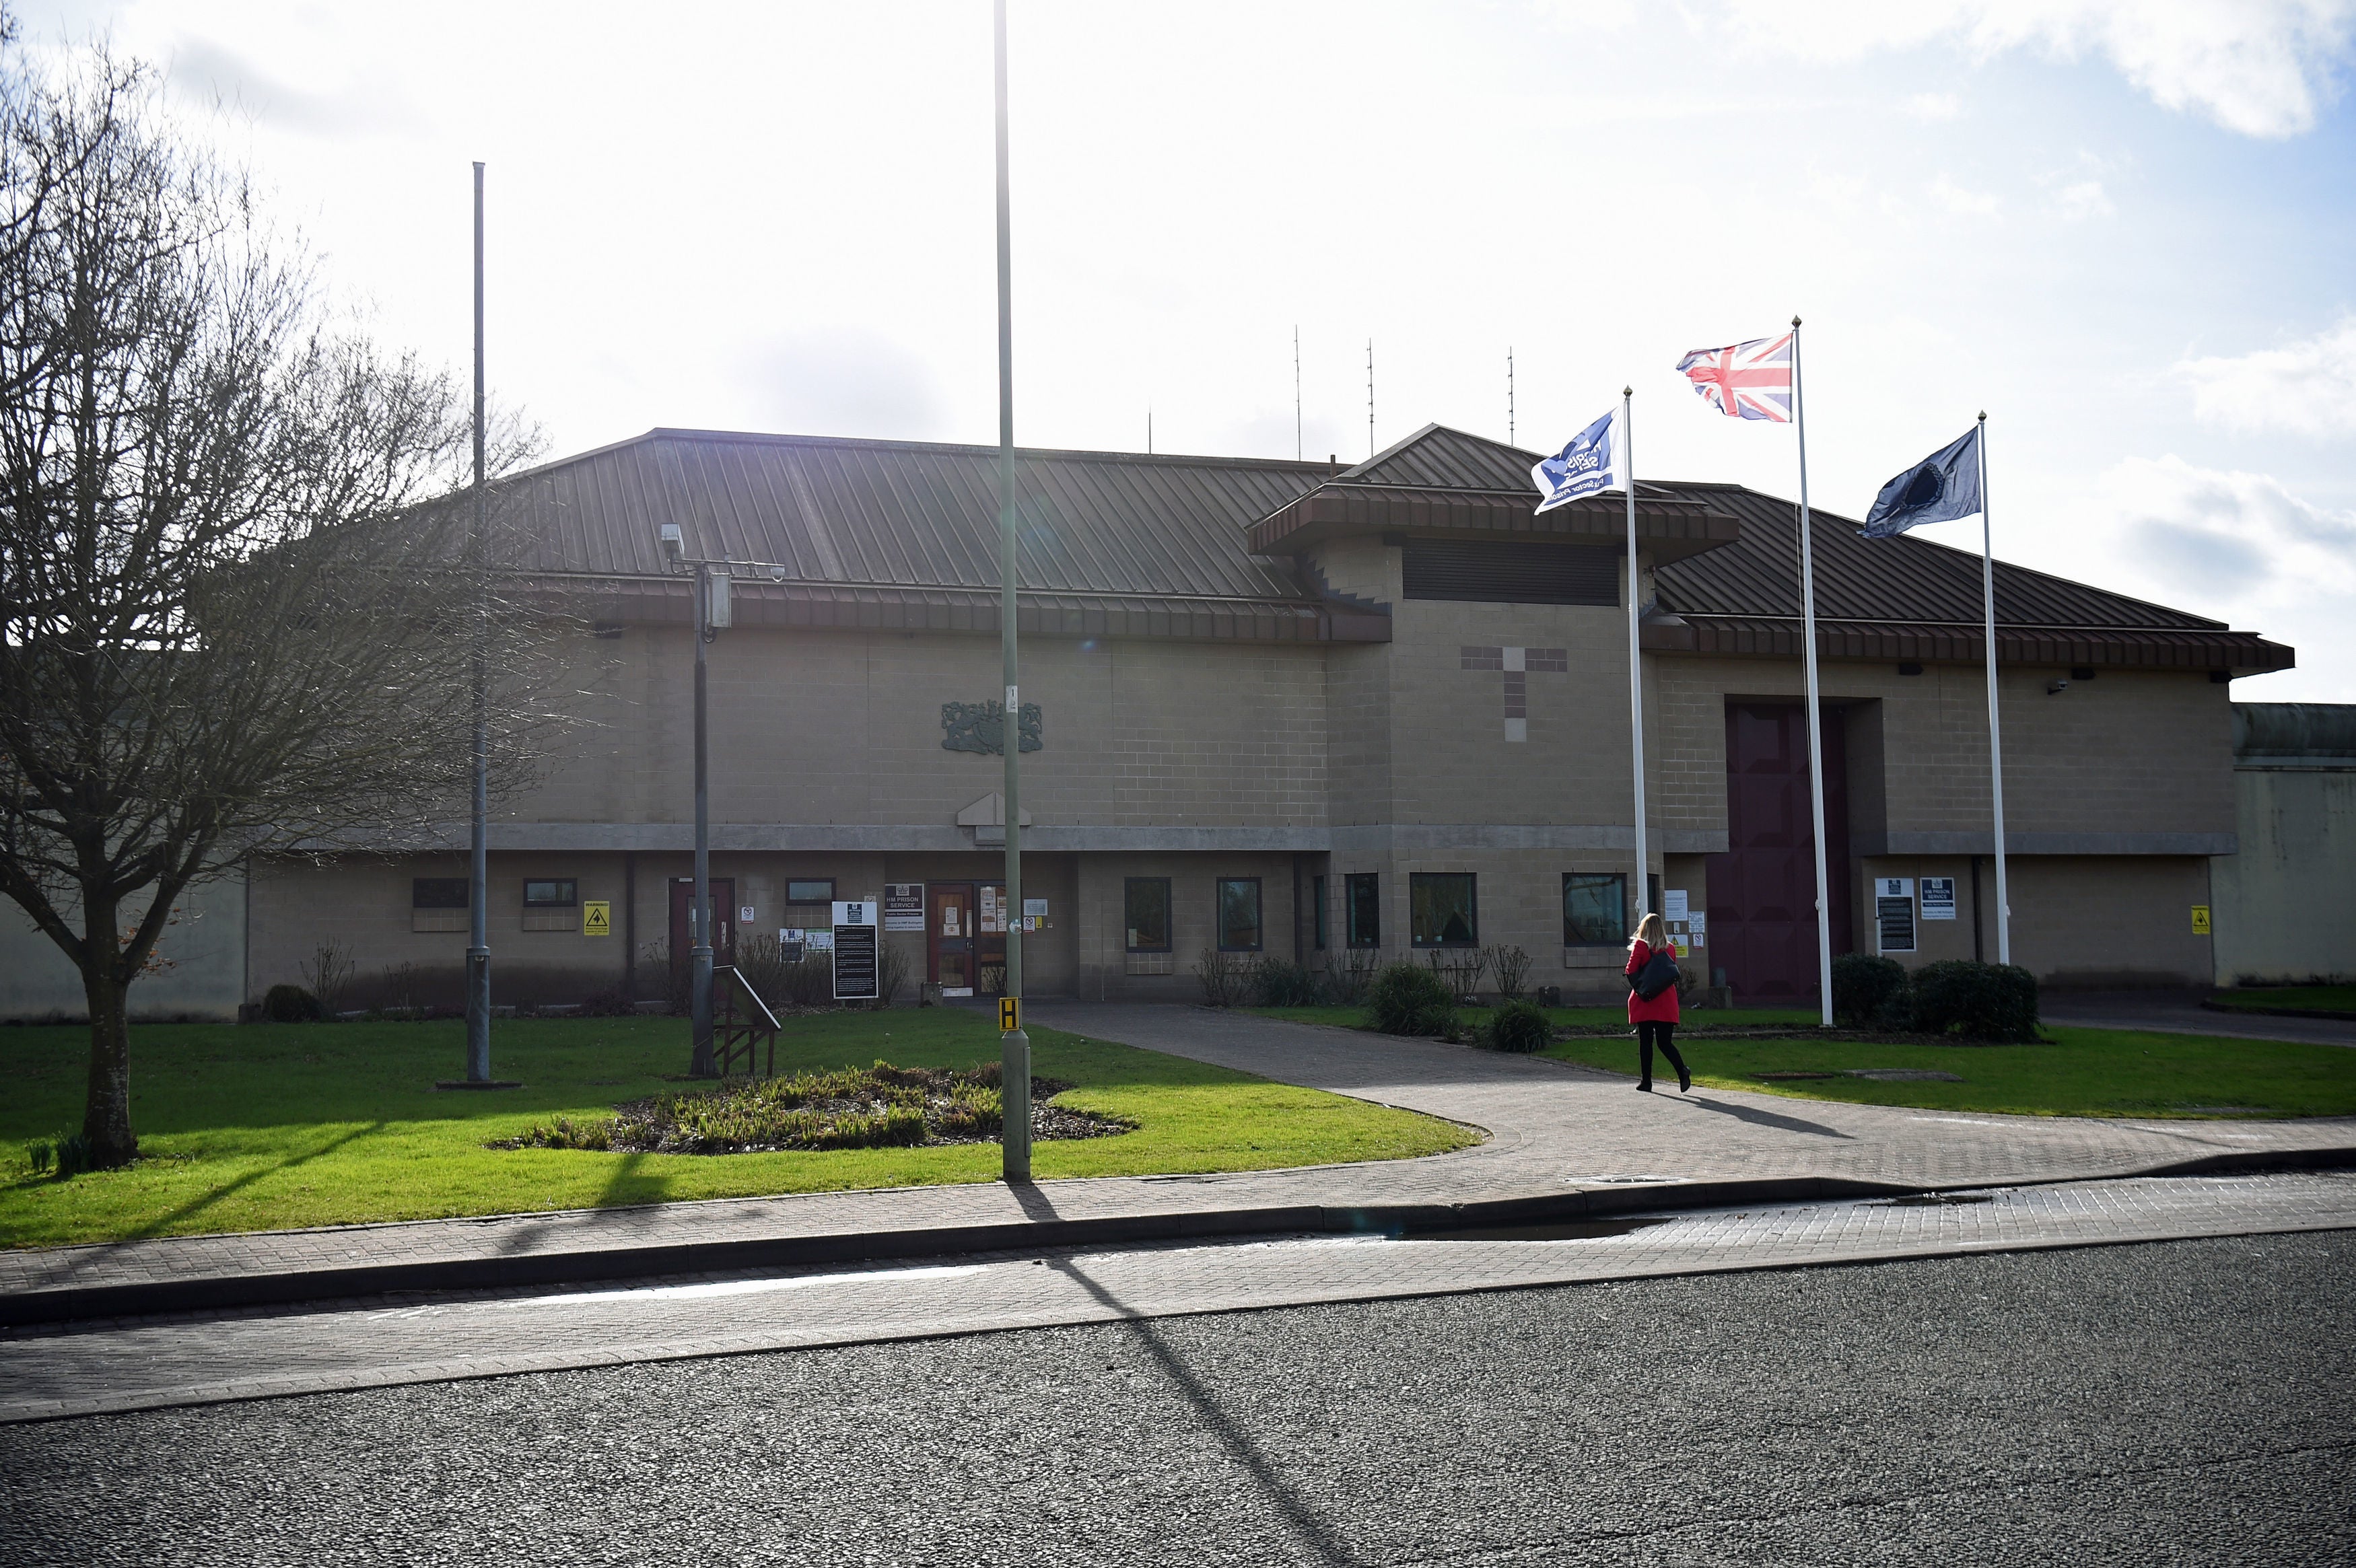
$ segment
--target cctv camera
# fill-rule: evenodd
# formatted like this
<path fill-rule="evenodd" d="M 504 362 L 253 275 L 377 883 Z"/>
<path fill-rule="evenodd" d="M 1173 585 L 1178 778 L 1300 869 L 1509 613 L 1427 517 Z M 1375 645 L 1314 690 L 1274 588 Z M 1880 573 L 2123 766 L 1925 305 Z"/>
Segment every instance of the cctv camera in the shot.
<path fill-rule="evenodd" d="M 2048 695 L 2059 694 L 2067 688 L 2070 683 L 2067 679 L 2056 679 L 2047 684 L 2046 690 Z"/>
<path fill-rule="evenodd" d="M 678 561 L 683 559 L 684 553 L 683 533 L 680 526 L 675 522 L 665 522 L 660 525 L 659 531 L 660 546 L 666 557 L 672 561 Z"/>

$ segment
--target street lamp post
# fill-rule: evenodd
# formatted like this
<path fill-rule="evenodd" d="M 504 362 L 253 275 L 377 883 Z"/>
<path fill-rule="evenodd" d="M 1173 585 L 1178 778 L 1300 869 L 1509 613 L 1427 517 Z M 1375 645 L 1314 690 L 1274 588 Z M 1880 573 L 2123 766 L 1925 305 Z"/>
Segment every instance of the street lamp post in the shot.
<path fill-rule="evenodd" d="M 1017 532 L 1014 491 L 1011 290 L 1011 249 L 1006 10 L 1005 0 L 995 0 L 994 19 L 996 113 L 996 201 L 1001 415 L 998 473 L 1001 538 L 1003 713 L 1001 730 L 1004 773 L 1005 889 L 1000 911 L 1007 949 L 1002 997 L 1013 1004 L 1002 1012 L 1001 1061 L 1001 1172 L 1007 1181 L 1028 1180 L 1031 1173 L 1030 1101 L 1030 1045 L 1019 1014 L 1023 991 L 1023 891 L 1021 874 L 1019 770 L 1021 716 L 1017 658 Z"/>
<path fill-rule="evenodd" d="M 710 903 L 708 708 L 707 646 L 730 618 L 714 612 L 729 567 L 721 561 L 721 576 L 713 576 L 713 562 L 687 557 L 681 525 L 669 521 L 659 526 L 659 539 L 667 570 L 688 576 L 692 585 L 691 623 L 694 645 L 693 710 L 694 840 L 693 884 L 689 912 L 691 1040 L 691 1076 L 710 1076 L 715 1072 L 712 989 L 713 975 L 712 920 Z"/>

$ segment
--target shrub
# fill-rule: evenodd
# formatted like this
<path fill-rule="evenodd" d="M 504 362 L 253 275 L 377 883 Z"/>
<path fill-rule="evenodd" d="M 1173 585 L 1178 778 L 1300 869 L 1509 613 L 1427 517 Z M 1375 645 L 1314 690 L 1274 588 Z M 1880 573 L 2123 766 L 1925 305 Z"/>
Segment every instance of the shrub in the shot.
<path fill-rule="evenodd" d="M 1329 955 L 1325 978 L 1326 989 L 1333 1002 L 1342 1005 L 1355 1005 L 1363 999 L 1379 965 L 1379 952 L 1375 948 L 1358 947 L 1340 950 L 1338 963 Z"/>
<path fill-rule="evenodd" d="M 1836 1022 L 1843 1027 L 1858 1028 L 1889 1019 L 1886 1009 L 1904 996 L 1909 980 L 1904 967 L 1893 959 L 1852 952 L 1835 958 L 1832 965 L 1833 1009 Z"/>
<path fill-rule="evenodd" d="M 578 1015 L 587 1017 L 622 1017 L 634 1016 L 637 1009 L 621 987 L 614 986 L 593 992 L 584 997 L 578 1005 Z"/>
<path fill-rule="evenodd" d="M 1247 963 L 1234 954 L 1207 948 L 1201 951 L 1194 971 L 1202 987 L 1205 1005 L 1215 1008 L 1232 1007 L 1244 995 L 1248 975 Z"/>
<path fill-rule="evenodd" d="M 1448 977 L 1428 966 L 1403 961 L 1387 965 L 1375 976 L 1368 997 L 1374 1026 L 1382 1032 L 1400 1035 L 1441 1036 L 1453 1028 L 1456 997 Z"/>
<path fill-rule="evenodd" d="M 1480 1032 L 1479 1043 L 1489 1050 L 1528 1054 L 1540 1051 L 1551 1041 L 1551 1025 L 1543 1008 L 1531 1001 L 1510 1000 L 1497 1008 Z"/>
<path fill-rule="evenodd" d="M 286 1023 L 312 1021 L 320 1019 L 322 1010 L 316 997 L 303 987 L 288 984 L 274 985 L 266 992 L 262 1005 L 262 1015 L 268 1021 Z"/>
<path fill-rule="evenodd" d="M 1317 1005 L 1321 988 L 1318 976 L 1305 965 L 1263 953 L 1251 966 L 1248 983 L 1256 1006 L 1266 1007 L 1304 1007 Z"/>
<path fill-rule="evenodd" d="M 906 985 L 913 971 L 912 944 L 892 941 L 889 936 L 879 933 L 877 961 L 878 992 L 876 1006 L 890 1007 L 898 994 Z"/>
<path fill-rule="evenodd" d="M 1522 997 L 1527 974 L 1533 962 L 1531 956 L 1516 945 L 1496 945 L 1484 950 L 1489 968 L 1495 977 L 1496 991 L 1501 999 L 1510 1002 Z"/>
<path fill-rule="evenodd" d="M 1932 1033 L 1955 1033 L 1973 1040 L 2014 1042 L 2039 1040 L 2037 985 L 2032 974 L 2017 965 L 1991 965 L 1966 960 L 1950 960 L 1926 965 L 1913 975 L 1909 993 L 1914 1029 Z"/>

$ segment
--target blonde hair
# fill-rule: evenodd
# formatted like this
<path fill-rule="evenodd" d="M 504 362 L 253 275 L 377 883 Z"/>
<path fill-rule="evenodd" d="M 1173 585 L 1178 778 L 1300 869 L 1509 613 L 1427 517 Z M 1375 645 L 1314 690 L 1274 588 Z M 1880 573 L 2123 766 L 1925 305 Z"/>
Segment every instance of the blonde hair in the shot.
<path fill-rule="evenodd" d="M 1631 943 L 1632 950 L 1635 942 L 1641 941 L 1655 950 L 1665 947 L 1668 943 L 1662 917 L 1658 912 L 1647 912 L 1641 919 Z"/>

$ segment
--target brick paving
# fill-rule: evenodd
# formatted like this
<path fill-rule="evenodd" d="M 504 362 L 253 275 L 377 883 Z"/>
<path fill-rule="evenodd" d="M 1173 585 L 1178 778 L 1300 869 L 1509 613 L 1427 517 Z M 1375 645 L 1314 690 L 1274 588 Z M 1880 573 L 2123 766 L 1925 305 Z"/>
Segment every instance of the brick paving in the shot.
<path fill-rule="evenodd" d="M 2356 1228 L 2356 1174 L 2143 1179 L 1994 1190 L 1965 1201 L 1867 1200 L 1630 1217 L 1517 1239 L 1330 1237 L 972 1256 L 863 1270 L 675 1279 L 631 1287 L 391 1299 L 0 1332 L 0 1423 L 492 1375 L 1139 1318 L 1624 1279 L 2195 1237 Z"/>
<path fill-rule="evenodd" d="M 144 1285 L 177 1289 L 270 1278 L 325 1296 L 374 1288 L 354 1273 L 390 1264 L 476 1268 L 465 1284 L 670 1273 L 695 1266 L 695 1250 L 793 1243 L 861 1258 L 1020 1244 L 1012 1231 L 1051 1239 L 1055 1221 L 1140 1222 L 1212 1234 L 1239 1213 L 1313 1229 L 1322 1211 L 1379 1206 L 1474 1202 L 1602 1190 L 1627 1181 L 1866 1181 L 1915 1189 L 2071 1180 L 2163 1171 L 2204 1159 L 2320 1157 L 2356 1148 L 2356 1119 L 2132 1121 L 1954 1115 L 1706 1090 L 1689 1095 L 1633 1093 L 1629 1079 L 1551 1061 L 1189 1008 L 1038 1001 L 1036 1022 L 1419 1111 L 1487 1129 L 1480 1147 L 1421 1159 L 1248 1173 L 1057 1180 L 1015 1189 L 994 1183 L 678 1203 L 637 1208 L 165 1239 L 0 1254 L 0 1307 L 37 1312 L 43 1294 Z"/>

